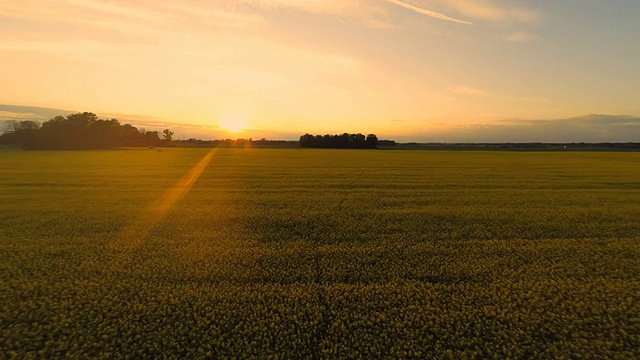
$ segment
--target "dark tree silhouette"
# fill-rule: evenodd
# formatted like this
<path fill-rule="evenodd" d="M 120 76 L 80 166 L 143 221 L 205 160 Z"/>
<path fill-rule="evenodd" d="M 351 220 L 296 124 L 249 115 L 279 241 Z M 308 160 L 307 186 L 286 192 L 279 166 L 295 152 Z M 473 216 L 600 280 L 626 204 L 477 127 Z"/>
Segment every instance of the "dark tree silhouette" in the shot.
<path fill-rule="evenodd" d="M 28 120 L 19 122 L 14 120 L 9 120 L 11 121 L 7 121 L 6 130 L 8 132 L 26 131 L 33 130 L 38 130 L 41 126 L 39 122 Z"/>
<path fill-rule="evenodd" d="M 169 129 L 164 129 L 162 133 L 163 135 L 163 139 L 167 141 L 171 141 L 173 137 L 174 133 L 174 132 Z"/>
<path fill-rule="evenodd" d="M 6 132 L 0 136 L 0 143 L 15 145 L 30 149 L 105 149 L 126 146 L 157 146 L 163 144 L 157 131 L 140 131 L 129 124 L 121 125 L 117 119 L 100 119 L 93 113 L 85 112 L 65 116 L 57 116 L 45 122 L 41 126 L 35 121 L 10 122 Z M 166 128 L 165 139 L 169 133 L 169 139 L 164 142 L 169 143 L 173 132 Z"/>
<path fill-rule="evenodd" d="M 37 134 L 40 127 L 40 123 L 33 121 L 12 121 L 7 122 L 5 133 L 0 136 L 0 143 L 13 144 L 25 147 L 32 147 L 35 143 Z"/>
<path fill-rule="evenodd" d="M 161 144 L 160 136 L 158 131 L 143 131 L 142 134 L 143 136 L 142 141 L 142 145 L 145 146 L 157 146 Z"/>
<path fill-rule="evenodd" d="M 378 139 L 376 135 L 374 134 L 368 134 L 365 140 L 368 148 L 377 148 L 378 144 Z"/>
<path fill-rule="evenodd" d="M 377 148 L 378 139 L 376 135 L 370 134 L 366 137 L 362 134 L 352 134 L 344 133 L 341 135 L 313 135 L 308 133 L 300 137 L 300 146 L 304 148 L 327 148 L 350 149 L 373 149 Z"/>

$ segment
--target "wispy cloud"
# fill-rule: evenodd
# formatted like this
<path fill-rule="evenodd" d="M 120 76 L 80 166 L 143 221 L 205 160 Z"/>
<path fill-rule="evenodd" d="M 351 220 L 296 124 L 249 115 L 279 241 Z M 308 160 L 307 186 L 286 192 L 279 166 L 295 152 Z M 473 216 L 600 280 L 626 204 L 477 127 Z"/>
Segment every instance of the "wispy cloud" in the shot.
<path fill-rule="evenodd" d="M 100 35 L 105 38 L 121 39 L 123 35 L 143 38 L 147 40 L 168 37 L 177 32 L 213 31 L 259 29 L 269 24 L 265 12 L 287 9 L 316 14 L 334 16 L 346 23 L 355 24 L 370 28 L 395 28 L 391 9 L 386 4 L 405 9 L 432 18 L 460 24 L 472 25 L 471 21 L 462 18 L 468 18 L 486 21 L 534 22 L 540 16 L 534 11 L 495 0 L 432 0 L 428 2 L 429 6 L 420 6 L 405 0 L 311 0 L 307 1 L 291 0 L 210 0 L 205 2 L 197 1 L 168 0 L 160 2 L 146 0 L 136 1 L 112 0 L 66 0 L 52 1 L 22 0 L 18 2 L 0 2 L 0 17 L 18 19 L 32 23 L 46 24 L 71 25 L 78 28 L 69 28 L 66 37 L 82 33 L 84 38 Z M 461 16 L 453 16 L 449 13 L 456 13 Z"/>
<path fill-rule="evenodd" d="M 385 2 L 417 13 L 426 16 L 440 20 L 463 24 L 471 25 L 471 22 L 451 17 L 443 13 L 435 11 L 414 5 L 405 1 L 397 0 L 366 1 L 364 0 L 316 0 L 310 1 L 288 0 L 242 0 L 242 3 L 257 7 L 269 9 L 293 9 L 305 12 L 318 14 L 333 15 L 339 17 L 347 22 L 359 24 L 374 28 L 391 28 L 395 26 L 389 21 L 389 12 L 383 7 L 379 6 L 379 3 Z"/>
<path fill-rule="evenodd" d="M 279 9 L 284 8 L 295 9 L 306 12 L 322 14 L 342 14 L 356 10 L 360 10 L 366 6 L 362 0 L 313 0 L 309 1 L 289 0 L 240 0 L 240 3 L 255 7 L 259 7 L 267 9 Z"/>
<path fill-rule="evenodd" d="M 33 120 L 37 118 L 37 115 L 34 113 L 23 113 L 10 111 L 6 111 L 0 110 L 0 120 Z"/>
<path fill-rule="evenodd" d="M 66 115 L 72 112 L 66 110 L 49 108 L 25 106 L 0 104 L 0 121 L 17 120 L 24 120 L 45 121 L 58 115 Z M 1 126 L 0 130 L 2 130 Z"/>
<path fill-rule="evenodd" d="M 311 0 L 307 1 L 293 0 L 240 0 L 241 4 L 267 9 L 293 9 L 310 13 L 332 15 L 338 16 L 351 22 L 365 23 L 371 27 L 393 27 L 389 20 L 389 13 L 378 3 L 387 3 L 429 17 L 445 21 L 468 25 L 474 25 L 471 21 L 449 14 L 456 13 L 462 17 L 488 22 L 536 23 L 542 16 L 536 11 L 526 7 L 515 5 L 507 0 L 421 0 L 418 6 L 415 0 L 381 0 L 377 1 L 355 0 Z"/>
<path fill-rule="evenodd" d="M 525 32 L 515 32 L 504 37 L 504 39 L 510 42 L 519 43 L 520 43 L 532 42 L 540 39 L 537 35 Z"/>
<path fill-rule="evenodd" d="M 81 33 L 83 37 L 95 37 L 98 32 L 111 34 L 110 39 L 118 39 L 122 40 L 122 36 L 142 36 L 147 40 L 151 38 L 160 38 L 171 33 L 216 30 L 237 30 L 263 25 L 263 18 L 259 15 L 241 11 L 231 8 L 220 1 L 203 2 L 169 0 L 161 2 L 136 1 L 70 0 L 50 1 L 22 0 L 18 2 L 0 2 L 0 17 L 16 19 L 35 24 L 44 24 L 48 26 L 61 25 L 73 26 L 65 36 L 69 37 L 73 31 Z"/>
<path fill-rule="evenodd" d="M 449 89 L 449 91 L 455 94 L 469 96 L 485 96 L 489 95 L 489 93 L 485 91 L 478 89 L 462 85 L 461 85 L 453 87 Z"/>
<path fill-rule="evenodd" d="M 366 18 L 376 23 L 388 25 L 383 19 L 388 16 L 387 12 L 375 3 L 383 2 L 403 8 L 431 18 L 468 25 L 472 25 L 471 21 L 452 16 L 447 12 L 454 12 L 463 17 L 491 22 L 504 22 L 533 23 L 539 20 L 540 14 L 536 11 L 526 7 L 515 5 L 507 0 L 420 0 L 424 5 L 416 5 L 416 0 L 381 0 L 377 1 L 355 0 L 311 0 L 307 1 L 293 0 L 240 0 L 240 3 L 254 7 L 259 7 L 269 9 L 276 9 L 287 8 L 312 13 L 334 15 L 353 18 Z"/>
<path fill-rule="evenodd" d="M 545 98 L 530 96 L 517 96 L 501 93 L 495 93 L 480 89 L 463 85 L 458 85 L 453 87 L 447 88 L 448 92 L 456 95 L 460 95 L 468 97 L 491 97 L 505 101 L 511 102 L 522 103 L 535 103 L 539 104 L 544 103 L 548 103 L 551 101 Z"/>
<path fill-rule="evenodd" d="M 540 17 L 539 13 L 531 9 L 518 6 L 503 0 L 440 0 L 438 1 L 460 14 L 478 20 L 494 22 L 508 22 L 531 23 L 538 21 Z"/>
<path fill-rule="evenodd" d="M 630 142 L 637 141 L 640 137 L 640 118 L 632 116 L 620 115 L 607 115 L 593 114 L 577 117 L 558 119 L 522 120 L 518 119 L 504 120 L 491 123 L 449 126 L 440 126 L 430 129 L 424 134 L 418 134 L 421 138 L 436 142 L 554 142 L 558 143 L 567 142 Z"/>
<path fill-rule="evenodd" d="M 423 15 L 441 20 L 464 24 L 468 25 L 472 25 L 472 23 L 467 21 L 454 18 L 438 12 L 419 7 L 399 0 L 383 0 L 389 3 L 415 12 Z"/>
<path fill-rule="evenodd" d="M 332 16 L 338 19 L 343 23 L 367 28 L 380 29 L 388 29 L 396 27 L 389 19 L 388 13 L 381 1 L 359 0 L 312 0 L 308 1 L 290 0 L 238 0 L 238 3 L 242 5 L 246 10 L 255 11 L 256 9 L 269 11 L 286 10 L 298 11 L 313 14 Z"/>

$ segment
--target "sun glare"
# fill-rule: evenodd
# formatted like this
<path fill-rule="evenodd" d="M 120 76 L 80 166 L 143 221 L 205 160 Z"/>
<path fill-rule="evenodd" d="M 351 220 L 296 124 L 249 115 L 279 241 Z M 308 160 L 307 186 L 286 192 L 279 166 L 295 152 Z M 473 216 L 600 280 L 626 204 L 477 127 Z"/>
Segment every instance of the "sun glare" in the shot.
<path fill-rule="evenodd" d="M 246 123 L 244 119 L 238 116 L 229 116 L 221 120 L 220 127 L 223 130 L 233 133 L 238 133 L 246 129 Z"/>

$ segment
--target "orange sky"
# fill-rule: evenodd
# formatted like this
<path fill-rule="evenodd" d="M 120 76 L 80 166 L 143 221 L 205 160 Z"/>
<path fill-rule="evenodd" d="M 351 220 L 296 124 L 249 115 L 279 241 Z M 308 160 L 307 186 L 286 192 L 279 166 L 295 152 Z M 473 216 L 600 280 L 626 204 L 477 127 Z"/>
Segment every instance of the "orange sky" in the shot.
<path fill-rule="evenodd" d="M 639 134 L 638 123 L 609 121 L 624 116 L 635 119 L 640 114 L 639 25 L 640 1 L 619 0 L 614 3 L 591 0 L 577 2 L 484 0 L 238 0 L 178 1 L 34 0 L 0 1 L 0 82 L 0 104 L 46 107 L 109 114 L 181 126 L 184 137 L 296 137 L 303 133 L 374 132 L 382 137 L 426 141 L 474 140 L 483 141 L 491 138 L 525 138 L 534 119 L 541 138 L 556 125 L 570 136 L 591 127 L 590 137 L 607 141 Z"/>

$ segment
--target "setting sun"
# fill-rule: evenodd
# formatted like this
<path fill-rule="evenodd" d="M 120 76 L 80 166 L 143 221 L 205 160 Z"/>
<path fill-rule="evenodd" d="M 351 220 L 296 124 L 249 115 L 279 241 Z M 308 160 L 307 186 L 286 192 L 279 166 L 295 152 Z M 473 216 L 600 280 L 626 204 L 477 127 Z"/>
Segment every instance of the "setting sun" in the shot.
<path fill-rule="evenodd" d="M 220 129 L 229 132 L 234 133 L 238 133 L 243 131 L 247 129 L 246 122 L 244 119 L 236 115 L 228 116 L 222 119 L 220 123 Z"/>

